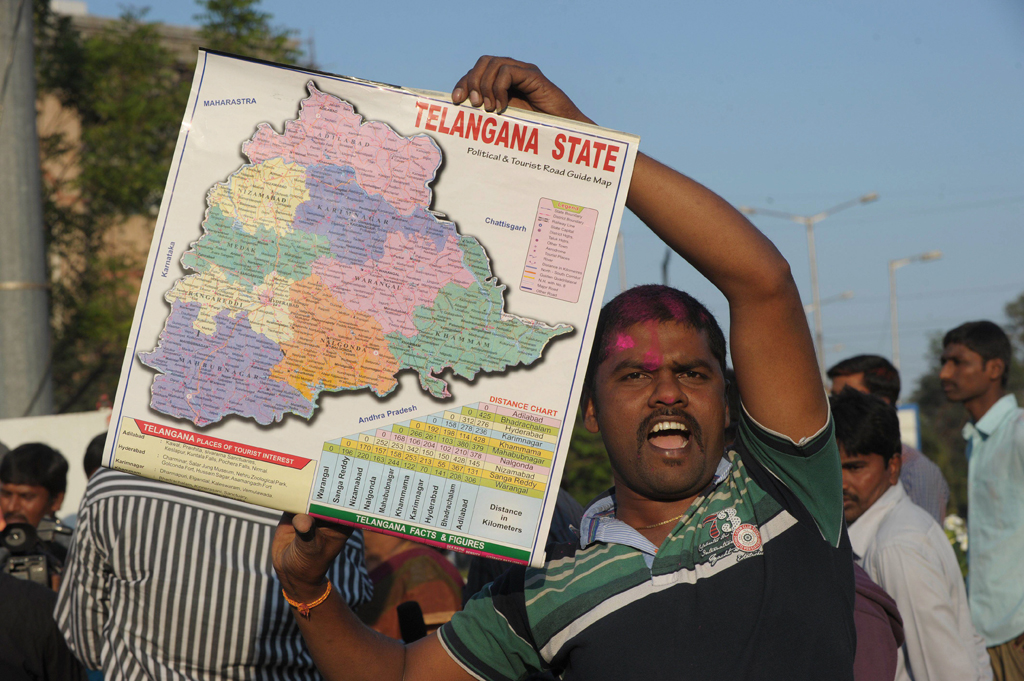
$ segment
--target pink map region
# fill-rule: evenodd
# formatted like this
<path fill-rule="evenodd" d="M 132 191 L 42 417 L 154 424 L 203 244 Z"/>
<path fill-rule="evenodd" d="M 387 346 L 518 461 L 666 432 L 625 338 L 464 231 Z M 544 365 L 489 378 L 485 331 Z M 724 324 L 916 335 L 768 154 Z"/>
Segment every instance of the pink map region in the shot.
<path fill-rule="evenodd" d="M 284 134 L 277 134 L 268 123 L 261 123 L 251 140 L 243 144 L 243 151 L 254 165 L 279 156 L 287 163 L 297 163 L 307 167 L 322 164 L 353 167 L 359 184 L 368 194 L 379 194 L 402 214 L 409 214 L 418 206 L 429 208 L 431 192 L 428 186 L 441 162 L 441 152 L 427 135 L 403 138 L 381 122 L 364 122 L 351 105 L 321 92 L 310 81 L 307 85 L 310 96 L 302 102 L 298 120 L 285 122 Z"/>
<path fill-rule="evenodd" d="M 358 267 L 332 258 L 320 258 L 313 263 L 312 270 L 348 309 L 370 314 L 381 324 L 384 335 L 397 331 L 408 338 L 419 332 L 412 321 L 417 306 L 431 307 L 440 289 L 453 282 L 466 289 L 477 281 L 463 262 L 464 252 L 459 248 L 457 238 L 450 235 L 441 252 L 436 251 L 433 239 L 417 234 L 407 237 L 399 232 L 390 232 L 385 243 L 383 256 L 377 260 L 370 260 Z"/>

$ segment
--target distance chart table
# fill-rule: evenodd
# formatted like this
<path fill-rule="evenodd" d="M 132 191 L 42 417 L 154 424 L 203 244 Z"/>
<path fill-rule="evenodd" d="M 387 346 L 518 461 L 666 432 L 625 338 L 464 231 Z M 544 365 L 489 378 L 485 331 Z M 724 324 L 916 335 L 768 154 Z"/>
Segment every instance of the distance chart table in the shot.
<path fill-rule="evenodd" d="M 524 563 L 528 561 L 549 480 L 551 465 L 562 423 L 559 419 L 487 403 L 473 403 L 325 442 L 310 499 L 310 513 L 424 541 L 440 546 Z"/>

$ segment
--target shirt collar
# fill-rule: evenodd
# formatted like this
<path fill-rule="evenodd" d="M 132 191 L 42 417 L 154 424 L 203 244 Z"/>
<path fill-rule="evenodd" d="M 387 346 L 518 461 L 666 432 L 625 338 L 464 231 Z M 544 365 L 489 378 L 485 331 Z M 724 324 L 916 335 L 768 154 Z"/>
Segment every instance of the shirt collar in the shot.
<path fill-rule="evenodd" d="M 881 524 L 891 511 L 906 495 L 902 483 L 898 482 L 884 493 L 854 522 L 848 527 L 848 533 L 853 550 L 858 557 L 862 558 L 873 540 Z"/>
<path fill-rule="evenodd" d="M 1003 421 L 1019 407 L 1014 393 L 1010 393 L 1004 396 L 991 406 L 987 412 L 976 423 L 968 422 L 962 430 L 963 439 L 970 440 L 976 432 L 984 439 L 991 435 Z"/>
<path fill-rule="evenodd" d="M 582 549 L 597 541 L 625 544 L 652 555 L 657 552 L 657 547 L 633 528 L 616 518 L 616 500 L 613 488 L 596 499 L 585 511 L 580 522 L 580 545 Z M 710 486 L 715 487 L 727 477 L 733 466 L 728 457 L 723 457 L 719 462 Z"/>

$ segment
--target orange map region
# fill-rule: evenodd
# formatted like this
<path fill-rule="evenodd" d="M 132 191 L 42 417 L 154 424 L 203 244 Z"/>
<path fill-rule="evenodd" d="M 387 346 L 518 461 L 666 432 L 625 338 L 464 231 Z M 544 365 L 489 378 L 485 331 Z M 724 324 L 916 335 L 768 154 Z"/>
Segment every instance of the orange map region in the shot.
<path fill-rule="evenodd" d="M 369 388 L 381 397 L 397 387 L 398 362 L 389 350 L 379 322 L 369 315 L 346 308 L 333 295 L 318 276 L 314 275 L 293 285 L 291 295 L 291 316 L 294 335 L 292 341 L 280 344 L 285 358 L 271 370 L 270 378 L 290 384 L 308 399 L 313 400 L 320 391 Z"/>

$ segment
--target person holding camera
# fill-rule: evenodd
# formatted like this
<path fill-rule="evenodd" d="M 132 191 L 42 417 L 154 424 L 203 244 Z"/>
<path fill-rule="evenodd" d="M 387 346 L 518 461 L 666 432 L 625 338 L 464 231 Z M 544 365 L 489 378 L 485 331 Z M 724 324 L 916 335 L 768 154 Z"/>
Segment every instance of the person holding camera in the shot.
<path fill-rule="evenodd" d="M 27 444 L 6 453 L 0 461 L 0 516 L 6 524 L 0 533 L 0 664 L 0 678 L 10 681 L 34 680 L 85 680 L 85 670 L 71 653 L 53 618 L 57 597 L 54 591 L 56 572 L 61 566 L 66 549 L 57 542 L 40 539 L 43 534 L 53 535 L 54 515 L 63 502 L 68 466 L 62 455 L 42 444 Z"/>
<path fill-rule="evenodd" d="M 55 590 L 59 585 L 59 576 L 70 542 L 70 531 L 58 522 L 54 514 L 61 508 L 65 494 L 68 463 L 58 451 L 42 443 L 30 443 L 19 446 L 5 455 L 0 463 L 0 509 L 7 526 L 0 535 L 0 571 L 36 581 Z"/>

